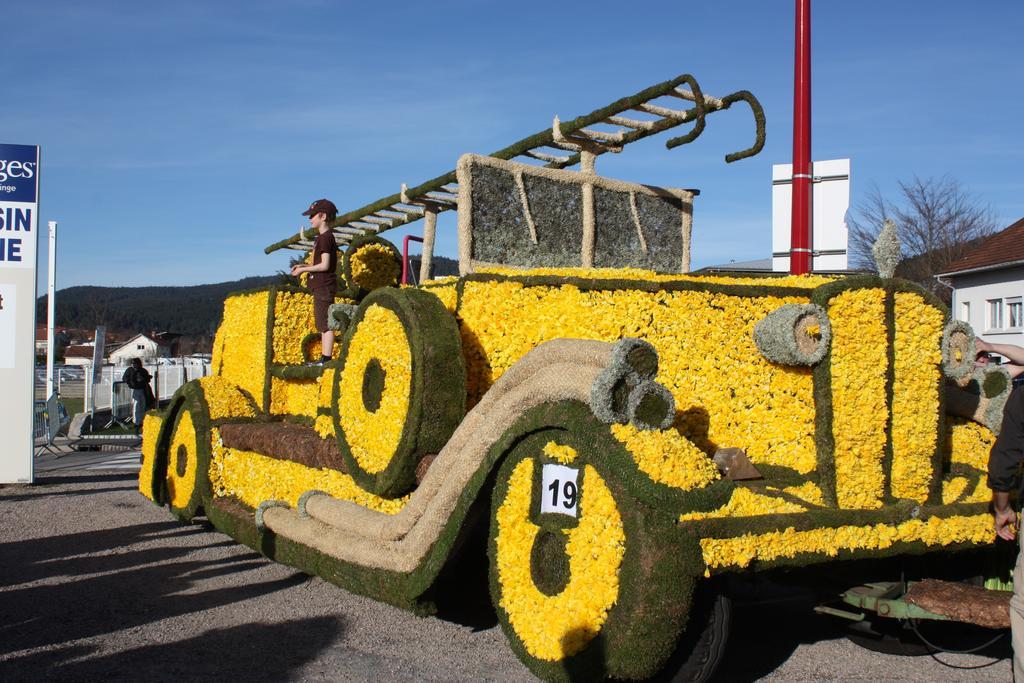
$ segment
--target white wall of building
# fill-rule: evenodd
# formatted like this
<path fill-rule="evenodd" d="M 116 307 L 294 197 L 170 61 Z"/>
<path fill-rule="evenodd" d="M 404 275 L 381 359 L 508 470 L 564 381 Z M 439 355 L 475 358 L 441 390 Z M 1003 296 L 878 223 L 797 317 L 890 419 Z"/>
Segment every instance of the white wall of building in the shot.
<path fill-rule="evenodd" d="M 954 287 L 952 305 L 952 317 L 969 323 L 979 337 L 991 343 L 1008 343 L 1024 346 L 1024 270 L 1024 266 L 1013 267 L 948 277 Z"/>
<path fill-rule="evenodd" d="M 159 345 L 156 341 L 144 335 L 137 335 L 116 350 L 111 352 L 108 357 L 108 362 L 117 365 L 128 365 L 133 358 L 139 358 L 144 361 L 164 356 L 169 353 L 169 347 Z"/>
<path fill-rule="evenodd" d="M 848 269 L 847 260 L 848 230 L 845 220 L 850 201 L 850 159 L 838 159 L 812 162 L 812 174 L 815 179 L 812 185 L 812 248 L 814 253 L 811 270 L 820 271 L 842 271 Z M 792 164 L 774 164 L 772 168 L 772 234 L 773 272 L 789 272 L 789 250 L 791 245 L 792 185 Z"/>

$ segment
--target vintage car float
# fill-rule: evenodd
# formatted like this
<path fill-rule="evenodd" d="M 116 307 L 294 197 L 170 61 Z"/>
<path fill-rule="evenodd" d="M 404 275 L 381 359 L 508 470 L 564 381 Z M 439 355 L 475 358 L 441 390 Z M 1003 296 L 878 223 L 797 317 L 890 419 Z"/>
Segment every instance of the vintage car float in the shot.
<path fill-rule="evenodd" d="M 752 105 L 762 145 L 764 116 L 749 92 L 712 99 L 686 75 L 526 139 L 491 156 L 465 155 L 453 173 L 338 218 L 345 289 L 331 315 L 342 334 L 336 359 L 320 367 L 305 364 L 319 340 L 313 329 L 311 295 L 299 287 L 273 286 L 228 296 L 213 350 L 213 375 L 183 386 L 165 410 L 146 414 L 140 491 L 187 523 L 203 514 L 218 529 L 268 556 L 357 593 L 428 615 L 442 599 L 445 574 L 478 567 L 488 574 L 492 603 L 513 650 L 538 676 L 550 680 L 606 676 L 635 679 L 656 675 L 671 658 L 678 675 L 697 681 L 709 676 L 722 649 L 727 604 L 715 577 L 869 557 L 893 557 L 991 547 L 993 538 L 984 473 L 995 413 L 1008 385 L 973 371 L 973 337 L 932 295 L 905 281 L 875 276 L 687 274 L 694 192 L 626 183 L 594 174 L 595 156 L 690 120 L 702 130 L 705 116 L 740 100 Z M 420 218 L 428 219 L 420 285 L 399 286 L 399 252 L 375 233 Z M 460 276 L 429 280 L 436 213 L 458 208 Z M 951 380 L 973 391 L 976 420 L 946 416 L 944 384 Z M 656 103 L 666 96 L 695 105 L 687 111 Z M 309 248 L 306 234 L 270 247 Z"/>

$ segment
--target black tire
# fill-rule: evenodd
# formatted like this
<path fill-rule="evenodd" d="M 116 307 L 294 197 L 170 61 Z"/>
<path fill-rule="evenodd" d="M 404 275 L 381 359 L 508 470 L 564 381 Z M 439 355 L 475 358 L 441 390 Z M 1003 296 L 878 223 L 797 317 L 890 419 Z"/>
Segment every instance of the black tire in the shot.
<path fill-rule="evenodd" d="M 659 675 L 654 680 L 664 683 L 702 683 L 711 680 L 725 653 L 732 619 L 732 600 L 711 586 L 704 585 L 697 589 L 687 626 L 675 651 Z"/>

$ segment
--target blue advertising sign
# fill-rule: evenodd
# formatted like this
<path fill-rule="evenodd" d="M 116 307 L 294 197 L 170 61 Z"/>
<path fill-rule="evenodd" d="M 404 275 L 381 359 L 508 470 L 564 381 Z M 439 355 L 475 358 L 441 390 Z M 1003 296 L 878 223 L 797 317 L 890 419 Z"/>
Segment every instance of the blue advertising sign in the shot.
<path fill-rule="evenodd" d="M 38 175 L 38 147 L 29 145 L 0 144 L 0 202 L 12 202 L 35 203 L 37 199 Z"/>
<path fill-rule="evenodd" d="M 25 483 L 33 480 L 34 424 L 34 393 L 35 327 L 38 214 L 39 202 L 39 147 L 30 145 L 0 144 L 0 388 L 0 434 L 3 438 L 3 446 L 0 450 L 0 483 Z"/>

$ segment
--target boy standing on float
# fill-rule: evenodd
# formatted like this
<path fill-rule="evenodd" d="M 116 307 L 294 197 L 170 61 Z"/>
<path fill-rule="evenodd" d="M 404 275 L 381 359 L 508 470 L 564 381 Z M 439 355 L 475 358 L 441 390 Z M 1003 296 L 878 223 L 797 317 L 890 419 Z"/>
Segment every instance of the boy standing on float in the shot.
<path fill-rule="evenodd" d="M 327 316 L 329 307 L 334 301 L 337 288 L 337 244 L 330 226 L 337 214 L 337 207 L 328 199 L 318 199 L 302 215 L 309 217 L 311 227 L 319 232 L 313 247 L 311 264 L 297 264 L 291 268 L 291 276 L 297 276 L 303 273 L 310 273 L 308 285 L 313 294 L 314 304 L 314 319 L 317 331 L 321 334 L 321 360 L 314 364 L 322 364 L 332 359 L 335 332 L 329 329 Z"/>

